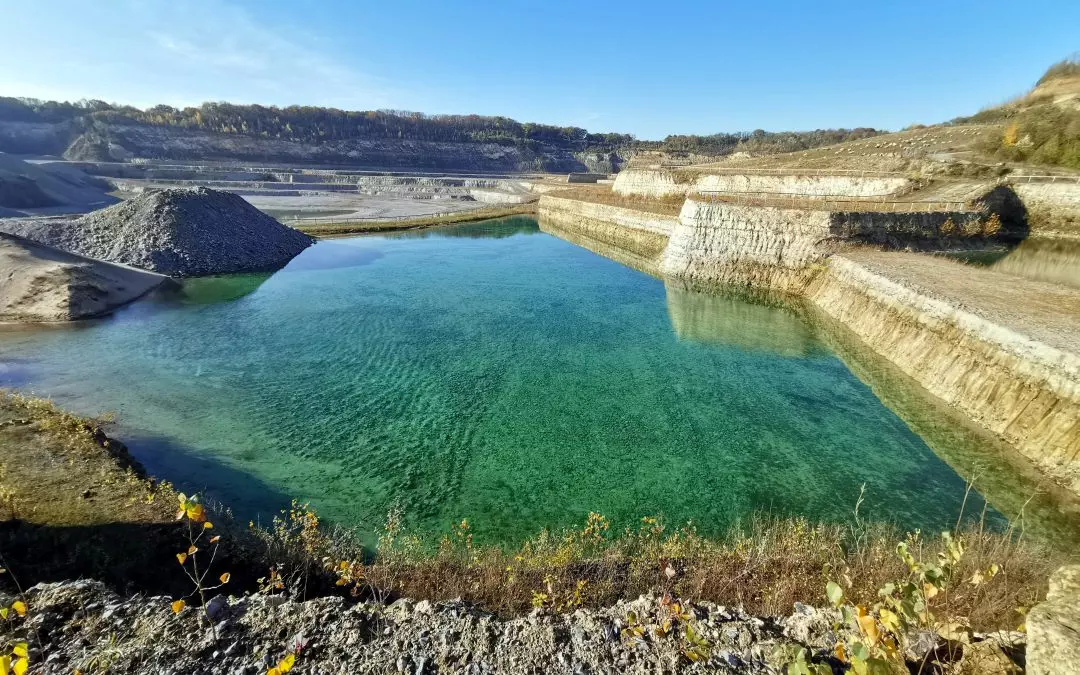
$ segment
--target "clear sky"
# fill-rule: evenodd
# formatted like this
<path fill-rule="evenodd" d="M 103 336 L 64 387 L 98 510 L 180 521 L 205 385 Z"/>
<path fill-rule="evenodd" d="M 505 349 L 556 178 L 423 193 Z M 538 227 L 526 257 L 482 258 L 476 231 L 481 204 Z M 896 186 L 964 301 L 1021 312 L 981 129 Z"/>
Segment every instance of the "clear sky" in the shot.
<path fill-rule="evenodd" d="M 502 114 L 519 120 L 584 126 L 592 131 L 620 131 L 648 139 L 679 133 L 869 126 L 888 128 L 941 121 L 995 104 L 1028 90 L 1046 67 L 1080 49 L 1080 0 L 847 2 L 793 0 L 748 2 L 656 0 L 588 1 L 318 0 L 0 0 L 0 95 L 61 99 L 95 98 L 145 107 L 161 102 L 180 107 L 214 99 L 241 103 L 325 105 L 358 110 L 392 108 L 437 113 Z"/>

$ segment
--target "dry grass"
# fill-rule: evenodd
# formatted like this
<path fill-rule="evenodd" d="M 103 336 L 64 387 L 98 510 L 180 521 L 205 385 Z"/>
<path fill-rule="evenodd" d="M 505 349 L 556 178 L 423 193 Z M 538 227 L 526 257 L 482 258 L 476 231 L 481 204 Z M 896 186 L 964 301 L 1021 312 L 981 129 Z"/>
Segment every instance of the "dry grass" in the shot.
<path fill-rule="evenodd" d="M 578 606 L 602 606 L 651 592 L 670 593 L 685 600 L 740 605 L 759 616 L 788 614 L 794 602 L 823 605 L 827 581 L 850 579 L 849 599 L 870 604 L 887 581 L 905 578 L 906 566 L 896 554 L 897 543 L 905 540 L 918 559 L 934 560 L 940 548 L 939 538 L 902 532 L 855 516 L 851 525 L 812 523 L 804 519 L 755 518 L 722 537 L 702 537 L 690 526 L 671 528 L 658 519 L 645 517 L 637 526 L 615 534 L 604 517 L 593 514 L 582 527 L 559 532 L 543 531 L 516 548 L 477 545 L 466 521 L 439 538 L 409 533 L 398 513 L 391 514 L 374 551 L 364 549 L 351 531 L 322 524 L 311 509 L 296 504 L 268 527 L 237 527 L 225 513 L 211 509 L 215 527 L 229 547 L 218 564 L 233 577 L 226 591 L 235 594 L 265 590 L 272 567 L 283 588 L 268 589 L 307 598 L 347 589 L 365 597 L 443 600 L 459 597 L 502 615 L 522 614 L 539 605 L 550 611 L 571 611 Z M 119 446 L 109 443 L 95 423 L 59 410 L 46 402 L 3 393 L 0 399 L 0 458 L 5 470 L 1 480 L 4 515 L 0 520 L 0 554 L 23 583 L 81 577 L 101 578 L 120 590 L 181 593 L 185 583 L 174 556 L 181 539 L 174 518 L 176 493 L 170 486 L 146 479 Z M 974 629 L 1013 628 L 1023 619 L 1017 611 L 1042 599 L 1049 574 L 1065 557 L 1027 541 L 1018 532 L 991 532 L 975 527 L 958 532 L 966 549 L 953 589 L 938 599 L 940 615 L 968 617 Z M 1001 573 L 981 586 L 965 581 L 995 562 Z"/>
<path fill-rule="evenodd" d="M 532 214 L 536 212 L 536 203 L 529 203 L 517 205 L 486 208 L 447 214 L 406 219 L 390 220 L 369 220 L 348 222 L 301 225 L 295 228 L 301 231 L 320 238 L 358 234 L 387 232 L 419 229 L 443 225 L 506 217 L 508 216 Z"/>
<path fill-rule="evenodd" d="M 551 192 L 549 196 L 570 199 L 606 205 L 620 207 L 664 215 L 678 216 L 686 197 L 681 195 L 659 198 L 654 198 L 634 196 L 626 196 L 614 193 L 608 185 L 598 186 L 578 186 Z"/>
<path fill-rule="evenodd" d="M 593 514 L 582 528 L 556 533 L 544 531 L 515 549 L 475 545 L 466 521 L 436 540 L 404 533 L 398 514 L 392 514 L 374 553 L 363 563 L 338 532 L 308 552 L 318 559 L 347 560 L 349 586 L 383 599 L 405 597 L 444 600 L 460 598 L 502 615 L 519 615 L 539 606 L 552 611 L 570 611 L 579 606 L 603 606 L 649 593 L 668 593 L 687 601 L 709 601 L 732 606 L 740 605 L 759 616 L 787 615 L 795 602 L 822 606 L 827 581 L 851 580 L 847 595 L 853 602 L 873 604 L 885 582 L 905 579 L 909 571 L 895 549 L 904 540 L 919 560 L 935 560 L 942 544 L 937 537 L 902 533 L 887 525 L 858 521 L 850 526 L 811 523 L 805 519 L 756 518 L 720 538 L 703 538 L 690 526 L 671 529 L 655 518 L 644 518 L 638 527 L 613 535 L 604 517 Z M 939 613 L 968 619 L 974 629 L 1016 628 L 1025 610 L 1044 596 L 1047 577 L 1064 558 L 1025 541 L 1014 532 L 989 532 L 975 526 L 958 533 L 966 548 L 954 588 L 937 600 Z M 966 581 L 995 562 L 1002 570 L 990 583 L 974 585 Z"/>

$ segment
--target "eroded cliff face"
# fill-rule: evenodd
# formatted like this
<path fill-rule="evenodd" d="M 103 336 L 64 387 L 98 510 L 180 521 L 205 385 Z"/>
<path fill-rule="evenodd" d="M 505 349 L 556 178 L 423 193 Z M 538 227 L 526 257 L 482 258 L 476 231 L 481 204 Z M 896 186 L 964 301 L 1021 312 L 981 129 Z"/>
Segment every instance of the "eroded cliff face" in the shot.
<path fill-rule="evenodd" d="M 679 195 L 686 195 L 693 186 L 692 181 L 680 178 L 671 171 L 660 169 L 643 169 L 630 168 L 620 171 L 616 177 L 612 190 L 617 194 L 628 196 L 641 196 L 653 198 L 660 198 Z"/>
<path fill-rule="evenodd" d="M 814 274 L 812 264 L 820 260 L 832 244 L 829 212 L 734 206 L 729 204 L 704 202 L 687 199 L 663 255 L 661 270 L 665 276 L 689 281 L 699 285 L 725 285 L 763 288 L 798 293 Z"/>
<path fill-rule="evenodd" d="M 896 194 L 911 187 L 911 180 L 901 176 L 866 177 L 862 176 L 824 175 L 705 174 L 697 175 L 683 171 L 663 169 L 644 169 L 628 168 L 619 173 L 612 189 L 617 193 L 628 196 L 663 197 L 688 194 L 699 191 L 712 191 L 744 193 L 794 194 L 803 198 L 824 197 L 878 197 Z"/>
<path fill-rule="evenodd" d="M 996 434 L 1043 470 L 1076 492 L 1080 491 L 1080 356 L 1019 333 L 964 308 L 961 304 L 936 298 L 875 271 L 843 254 L 830 257 L 827 272 L 817 276 L 808 286 L 805 294 L 816 306 L 858 335 L 872 349 L 889 360 L 937 397 L 966 414 L 972 420 Z"/>
<path fill-rule="evenodd" d="M 733 192 L 760 192 L 798 195 L 804 197 L 846 196 L 851 197 L 868 197 L 892 195 L 908 187 L 910 183 L 909 179 L 902 177 L 823 176 L 807 175 L 748 175 L 726 174 L 722 175 L 703 175 L 694 182 L 695 190 Z"/>
<path fill-rule="evenodd" d="M 549 223 L 570 234 L 583 236 L 606 245 L 614 246 L 647 260 L 656 261 L 668 245 L 669 236 L 679 223 L 678 218 L 613 206 L 545 195 L 540 198 L 538 206 L 541 225 Z"/>
<path fill-rule="evenodd" d="M 199 130 L 138 124 L 113 123 L 92 128 L 74 138 L 64 153 L 67 159 L 87 161 L 126 161 L 134 157 L 192 161 L 215 160 L 263 163 L 283 163 L 361 166 L 391 169 L 396 168 L 472 171 L 499 171 L 518 172 L 541 171 L 565 172 L 586 170 L 588 166 L 568 150 L 547 146 L 532 149 L 503 144 L 420 141 L 401 141 L 389 139 L 357 139 L 307 143 L 238 134 L 224 134 Z"/>

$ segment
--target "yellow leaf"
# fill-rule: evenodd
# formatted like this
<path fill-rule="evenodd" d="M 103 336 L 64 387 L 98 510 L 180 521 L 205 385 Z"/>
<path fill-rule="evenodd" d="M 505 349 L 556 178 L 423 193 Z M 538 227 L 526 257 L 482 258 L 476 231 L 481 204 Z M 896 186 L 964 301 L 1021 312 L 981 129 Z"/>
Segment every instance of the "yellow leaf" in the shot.
<path fill-rule="evenodd" d="M 183 565 L 186 561 L 187 557 L 187 553 L 182 552 L 175 555 L 181 565 Z"/>
<path fill-rule="evenodd" d="M 25 603 L 20 600 L 16 600 L 11 607 L 19 616 L 25 616 L 27 611 L 27 607 Z"/>
<path fill-rule="evenodd" d="M 180 613 L 186 606 L 186 602 L 183 600 L 176 600 L 171 605 L 172 611 L 176 614 Z"/>
<path fill-rule="evenodd" d="M 196 546 L 192 545 L 193 546 L 190 546 L 187 552 L 190 555 L 194 555 L 199 550 Z"/>
<path fill-rule="evenodd" d="M 222 574 L 219 578 L 221 582 L 221 583 L 226 584 L 228 583 L 231 577 L 230 573 L 227 572 Z"/>
<path fill-rule="evenodd" d="M 277 667 L 281 673 L 287 673 L 292 669 L 295 662 L 295 655 L 290 653 L 283 658 L 278 664 Z"/>
<path fill-rule="evenodd" d="M 6 607 L 2 607 L 4 608 L 0 608 L 0 618 L 7 620 L 10 610 Z"/>
<path fill-rule="evenodd" d="M 212 544 L 216 544 L 220 539 L 220 536 L 214 536 L 208 541 Z"/>
<path fill-rule="evenodd" d="M 28 668 L 28 660 L 25 658 L 21 658 L 16 660 L 13 667 L 13 671 L 14 675 L 24 675 Z"/>
<path fill-rule="evenodd" d="M 847 661 L 847 657 L 845 647 L 843 643 L 839 642 L 834 646 L 834 656 L 839 660 L 845 662 Z"/>
<path fill-rule="evenodd" d="M 10 675 L 11 669 L 11 657 L 6 655 L 4 656 L 0 656 L 0 675 Z"/>
<path fill-rule="evenodd" d="M 879 636 L 879 632 L 874 617 L 867 615 L 860 615 L 857 619 L 860 628 L 872 645 L 877 643 Z"/>
<path fill-rule="evenodd" d="M 896 635 L 900 635 L 901 629 L 899 618 L 895 613 L 888 609 L 884 608 L 879 610 L 879 615 L 880 621 L 884 627 L 888 629 L 892 633 Z"/>
<path fill-rule="evenodd" d="M 275 668 L 272 668 L 267 671 L 267 675 L 281 675 L 280 671 L 277 667 L 273 667 Z"/>
<path fill-rule="evenodd" d="M 203 523 L 203 528 L 206 529 L 213 529 L 213 524 L 209 521 L 207 521 Z"/>
<path fill-rule="evenodd" d="M 924 583 L 923 588 L 927 602 L 938 594 L 938 588 L 932 584 Z"/>
<path fill-rule="evenodd" d="M 28 646 L 26 642 L 20 642 L 15 645 L 13 649 L 13 654 L 18 657 L 24 658 L 28 658 Z"/>

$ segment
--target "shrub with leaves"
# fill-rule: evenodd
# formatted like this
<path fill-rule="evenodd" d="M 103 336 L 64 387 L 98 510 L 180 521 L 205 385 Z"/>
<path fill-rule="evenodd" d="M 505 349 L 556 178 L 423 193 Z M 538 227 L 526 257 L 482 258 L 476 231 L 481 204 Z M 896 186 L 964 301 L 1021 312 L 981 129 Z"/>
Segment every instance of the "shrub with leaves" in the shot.
<path fill-rule="evenodd" d="M 896 553 L 908 570 L 907 577 L 886 583 L 878 592 L 880 600 L 870 605 L 852 603 L 847 600 L 844 585 L 851 587 L 851 578 L 828 582 L 825 594 L 830 604 L 841 612 L 842 622 L 836 628 L 848 627 L 852 637 L 835 645 L 834 656 L 841 661 L 848 662 L 856 675 L 902 675 L 909 672 L 908 661 L 916 661 L 920 670 L 928 663 L 945 658 L 932 649 L 917 650 L 915 640 L 921 634 L 931 634 L 946 639 L 970 632 L 966 619 L 948 614 L 948 596 L 964 557 L 964 542 L 945 531 L 941 536 L 941 549 L 935 562 L 918 560 L 911 550 L 922 546 L 917 533 L 897 545 Z M 811 663 L 804 649 L 788 656 L 788 672 L 818 675 L 832 672 L 827 665 Z M 985 585 L 1001 571 L 996 563 L 976 572 L 966 581 L 973 586 Z M 937 616 L 936 605 L 944 605 L 945 616 Z"/>
<path fill-rule="evenodd" d="M 669 594 L 665 594 L 658 603 L 655 613 L 640 615 L 634 611 L 629 612 L 626 618 L 626 625 L 621 634 L 624 641 L 632 647 L 642 648 L 651 643 L 659 645 L 672 641 L 678 650 L 688 661 L 695 663 L 708 660 L 712 645 L 699 633 L 693 613 L 680 601 Z"/>
<path fill-rule="evenodd" d="M 214 526 L 206 517 L 205 507 L 201 503 L 197 495 L 188 496 L 182 493 L 178 495 L 179 505 L 176 519 L 186 521 L 189 548 L 176 554 L 176 558 L 184 572 L 194 585 L 194 589 L 187 597 L 198 594 L 207 623 L 213 625 L 207 612 L 206 594 L 223 586 L 230 581 L 230 574 L 226 572 L 220 575 L 216 585 L 207 585 L 207 577 L 216 558 L 221 536 L 210 534 Z M 210 560 L 200 567 L 199 556 L 204 537 L 206 537 L 205 545 L 210 546 Z M 185 608 L 187 603 L 185 598 L 179 598 L 172 603 L 172 611 L 178 614 Z"/>

